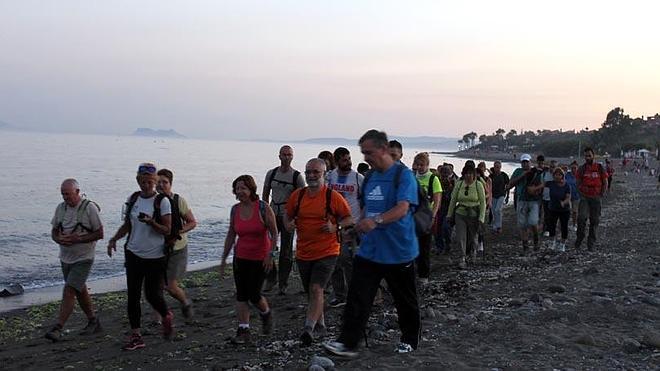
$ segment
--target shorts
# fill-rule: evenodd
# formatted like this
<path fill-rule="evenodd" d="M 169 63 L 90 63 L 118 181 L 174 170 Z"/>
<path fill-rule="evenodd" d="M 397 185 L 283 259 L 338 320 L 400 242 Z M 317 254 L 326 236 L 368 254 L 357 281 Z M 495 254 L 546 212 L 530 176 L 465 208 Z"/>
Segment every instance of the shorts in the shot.
<path fill-rule="evenodd" d="M 238 258 L 234 258 L 233 263 L 233 272 L 236 289 L 236 300 L 240 302 L 250 302 L 256 305 L 261 300 L 261 289 L 266 275 L 264 269 L 262 260 L 251 260 Z"/>
<path fill-rule="evenodd" d="M 85 260 L 69 264 L 61 261 L 61 265 L 65 283 L 65 285 L 74 288 L 76 291 L 81 292 L 85 286 L 85 285 L 93 264 L 93 260 Z"/>
<path fill-rule="evenodd" d="M 309 294 L 309 287 L 313 284 L 319 284 L 322 288 L 326 287 L 334 271 L 337 259 L 337 256 L 330 256 L 319 259 L 307 261 L 296 259 L 299 272 L 303 287 L 305 292 Z"/>
<path fill-rule="evenodd" d="M 183 278 L 186 272 L 187 268 L 188 250 L 186 245 L 183 249 L 173 251 L 169 258 L 168 262 L 166 276 L 168 281 L 176 280 L 179 281 Z"/>
<path fill-rule="evenodd" d="M 517 208 L 517 220 L 519 228 L 526 228 L 538 225 L 539 221 L 539 201 L 518 201 Z"/>

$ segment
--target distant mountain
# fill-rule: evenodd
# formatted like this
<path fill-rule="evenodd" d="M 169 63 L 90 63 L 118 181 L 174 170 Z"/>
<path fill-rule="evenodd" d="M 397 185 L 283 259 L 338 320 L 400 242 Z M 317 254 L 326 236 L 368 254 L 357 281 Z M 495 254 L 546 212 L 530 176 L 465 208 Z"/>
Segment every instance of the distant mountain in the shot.
<path fill-rule="evenodd" d="M 436 137 L 428 136 L 414 137 L 392 136 L 391 135 L 390 140 L 396 140 L 402 143 L 403 147 L 418 148 L 422 148 L 430 150 L 440 150 L 455 149 L 458 138 Z M 356 145 L 359 139 L 335 138 L 311 138 L 301 141 L 304 143 L 320 144 L 339 145 Z"/>
<path fill-rule="evenodd" d="M 17 128 L 10 124 L 2 121 L 0 121 L 0 130 L 17 130 Z"/>
<path fill-rule="evenodd" d="M 139 128 L 131 135 L 136 136 L 157 137 L 180 138 L 187 138 L 181 134 L 172 129 L 166 130 L 159 129 L 143 128 Z"/>

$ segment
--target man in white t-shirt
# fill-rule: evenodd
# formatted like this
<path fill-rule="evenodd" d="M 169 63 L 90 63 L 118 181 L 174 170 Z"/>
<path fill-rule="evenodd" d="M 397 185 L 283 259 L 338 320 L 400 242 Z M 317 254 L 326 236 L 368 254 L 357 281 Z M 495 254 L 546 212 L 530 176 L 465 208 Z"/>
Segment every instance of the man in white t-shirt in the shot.
<path fill-rule="evenodd" d="M 343 147 L 338 147 L 333 154 L 337 168 L 327 174 L 327 181 L 329 186 L 334 190 L 342 194 L 349 205 L 354 222 L 359 222 L 360 216 L 360 194 L 364 177 L 352 169 L 351 156 L 349 150 Z M 356 248 L 359 243 L 356 232 L 350 228 L 345 228 L 341 233 L 341 250 L 332 277 L 331 282 L 333 289 L 333 298 L 330 300 L 329 305 L 336 308 L 345 305 L 348 286 L 352 272 L 352 261 Z"/>
<path fill-rule="evenodd" d="M 64 201 L 58 205 L 51 222 L 52 226 L 51 237 L 60 247 L 60 260 L 65 283 L 60 311 L 57 324 L 45 334 L 46 338 L 54 342 L 61 340 L 63 336 L 63 327 L 73 311 L 76 299 L 79 303 L 88 320 L 87 326 L 80 333 L 86 335 L 97 333 L 102 330 L 100 323 L 95 314 L 93 304 L 86 285 L 86 281 L 94 261 L 96 241 L 103 238 L 103 227 L 99 215 L 99 208 L 95 203 L 81 197 L 79 183 L 74 179 L 65 179 L 61 186 L 61 194 Z"/>

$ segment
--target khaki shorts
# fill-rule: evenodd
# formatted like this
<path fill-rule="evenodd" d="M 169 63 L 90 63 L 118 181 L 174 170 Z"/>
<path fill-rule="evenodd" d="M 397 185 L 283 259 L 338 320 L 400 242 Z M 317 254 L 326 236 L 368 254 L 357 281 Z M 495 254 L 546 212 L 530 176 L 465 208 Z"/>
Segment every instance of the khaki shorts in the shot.
<path fill-rule="evenodd" d="M 62 262 L 61 263 L 62 270 L 65 282 L 65 285 L 73 288 L 80 293 L 85 286 L 85 285 L 93 264 L 93 260 L 85 260 L 69 264 Z"/>
<path fill-rule="evenodd" d="M 167 280 L 170 281 L 175 280 L 180 281 L 184 276 L 187 269 L 188 251 L 187 246 L 182 249 L 173 251 L 169 258 L 167 268 Z"/>

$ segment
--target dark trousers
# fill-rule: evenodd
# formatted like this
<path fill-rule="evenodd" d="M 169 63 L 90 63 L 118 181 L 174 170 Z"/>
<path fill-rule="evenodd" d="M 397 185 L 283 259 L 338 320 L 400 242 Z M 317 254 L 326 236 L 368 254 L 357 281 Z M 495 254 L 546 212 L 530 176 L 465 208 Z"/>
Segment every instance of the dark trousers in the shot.
<path fill-rule="evenodd" d="M 550 231 L 549 227 L 550 221 L 549 201 L 543 200 L 541 205 L 542 209 L 543 210 L 540 209 L 542 213 L 544 229 L 543 232 Z"/>
<path fill-rule="evenodd" d="M 561 238 L 565 240 L 568 235 L 568 224 L 570 217 L 570 210 L 563 211 L 559 211 L 549 210 L 549 220 L 547 229 L 548 229 L 551 237 L 555 237 L 556 233 L 556 224 L 559 219 L 560 222 Z"/>
<path fill-rule="evenodd" d="M 163 317 L 167 316 L 168 308 L 163 295 L 163 290 L 165 282 L 166 258 L 150 259 L 140 258 L 129 250 L 125 250 L 125 261 L 127 284 L 127 291 L 128 297 L 127 304 L 127 308 L 131 329 L 137 329 L 141 327 L 141 295 L 143 283 L 145 295 L 148 303 Z"/>
<path fill-rule="evenodd" d="M 449 223 L 446 212 L 444 214 L 440 212 L 436 221 L 435 239 L 435 245 L 439 252 L 448 252 L 450 248 L 451 242 L 452 227 Z"/>
<path fill-rule="evenodd" d="M 599 223 L 601 212 L 601 200 L 599 197 L 595 198 L 590 198 L 582 196 L 579 202 L 578 209 L 578 227 L 576 235 L 576 247 L 578 247 L 584 239 L 587 219 L 589 219 L 589 224 L 588 247 L 591 248 L 595 247 L 596 239 L 596 230 Z"/>
<path fill-rule="evenodd" d="M 293 233 L 288 232 L 284 227 L 283 216 L 276 216 L 277 227 L 280 234 L 279 258 L 278 262 L 279 268 L 279 275 L 278 272 L 278 267 L 274 264 L 272 270 L 268 273 L 266 278 L 268 282 L 274 283 L 279 281 L 279 289 L 285 289 L 288 285 L 288 280 L 293 264 L 293 253 L 292 249 L 293 243 Z"/>
<path fill-rule="evenodd" d="M 331 282 L 333 290 L 333 295 L 335 299 L 342 301 L 346 300 L 348 288 L 349 287 L 353 269 L 353 250 L 351 244 L 342 244 L 339 257 L 338 256 L 334 271 L 331 278 Z"/>
<path fill-rule="evenodd" d="M 429 278 L 430 274 L 430 255 L 432 240 L 432 234 L 424 234 L 418 235 L 419 250 L 419 254 L 415 261 L 417 265 L 418 274 L 419 278 Z"/>
<path fill-rule="evenodd" d="M 361 338 L 370 315 L 374 297 L 382 279 L 384 278 L 393 297 L 398 316 L 398 322 L 402 333 L 401 342 L 409 344 L 416 349 L 419 343 L 421 332 L 421 322 L 416 288 L 415 265 L 413 261 L 402 264 L 379 264 L 356 256 L 353 262 L 353 273 L 349 289 L 346 307 L 344 311 L 342 328 L 338 341 L 343 343 L 350 349 L 356 348 Z"/>

